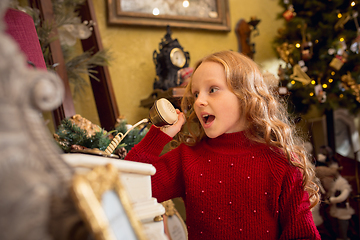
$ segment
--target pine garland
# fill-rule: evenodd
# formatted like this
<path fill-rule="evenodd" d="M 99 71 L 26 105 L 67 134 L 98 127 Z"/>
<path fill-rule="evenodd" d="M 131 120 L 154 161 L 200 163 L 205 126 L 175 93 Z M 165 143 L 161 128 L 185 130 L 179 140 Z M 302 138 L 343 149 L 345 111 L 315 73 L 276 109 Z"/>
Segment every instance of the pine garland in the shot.
<path fill-rule="evenodd" d="M 92 148 L 97 148 L 103 151 L 107 148 L 111 141 L 108 136 L 110 134 L 105 133 L 103 129 L 89 137 L 87 131 L 82 129 L 78 126 L 69 120 L 69 118 L 65 118 L 61 123 L 58 128 L 55 134 L 55 138 L 60 147 L 63 151 L 67 153 L 71 152 L 71 146 L 75 145 L 79 145 L 84 147 L 94 149 Z"/>
<path fill-rule="evenodd" d="M 148 131 L 148 127 L 147 129 L 145 125 L 144 127 L 140 128 L 135 128 L 128 133 L 128 134 L 122 141 L 127 152 L 131 150 L 132 146 L 133 147 L 140 142 L 147 133 Z M 126 120 L 122 120 L 115 128 L 115 133 L 114 131 L 113 135 L 116 136 L 116 134 L 120 132 L 124 134 L 127 132 L 127 122 Z"/>
<path fill-rule="evenodd" d="M 56 141 L 62 150 L 66 153 L 70 153 L 73 145 L 78 145 L 83 147 L 92 149 L 96 148 L 100 150 L 105 151 L 109 145 L 111 141 L 112 137 L 114 137 L 120 132 L 124 135 L 127 131 L 127 121 L 123 120 L 117 125 L 113 131 L 107 132 L 103 129 L 90 136 L 86 130 L 82 129 L 68 118 L 65 118 L 58 127 L 58 129 L 54 135 Z M 134 145 L 140 142 L 147 133 L 149 129 L 145 126 L 141 128 L 135 128 L 131 130 L 128 134 L 116 148 L 115 150 L 124 147 L 128 153 Z"/>

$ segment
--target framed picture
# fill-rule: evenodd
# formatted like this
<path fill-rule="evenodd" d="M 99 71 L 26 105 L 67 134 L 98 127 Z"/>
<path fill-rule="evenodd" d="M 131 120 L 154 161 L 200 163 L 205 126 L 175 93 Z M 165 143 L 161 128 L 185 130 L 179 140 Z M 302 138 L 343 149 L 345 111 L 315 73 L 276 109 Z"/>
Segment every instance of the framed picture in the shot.
<path fill-rule="evenodd" d="M 151 0 L 107 0 L 108 8 L 108 23 L 111 25 L 127 25 L 150 26 L 164 26 L 201 29 L 224 31 L 231 31 L 228 0 L 159 0 L 155 1 Z"/>
<path fill-rule="evenodd" d="M 161 203 L 164 207 L 166 212 L 163 216 L 164 226 L 165 233 L 169 239 L 170 240 L 187 240 L 188 238 L 188 234 L 186 225 L 184 221 L 176 209 L 174 204 L 172 200 L 168 200 Z"/>
<path fill-rule="evenodd" d="M 103 166 L 97 166 L 91 171 L 83 175 L 79 174 L 74 176 L 71 192 L 73 198 L 76 206 L 79 211 L 81 216 L 96 240 L 146 240 L 141 223 L 135 216 L 132 207 L 131 203 L 127 194 L 119 179 L 119 172 L 111 163 Z"/>

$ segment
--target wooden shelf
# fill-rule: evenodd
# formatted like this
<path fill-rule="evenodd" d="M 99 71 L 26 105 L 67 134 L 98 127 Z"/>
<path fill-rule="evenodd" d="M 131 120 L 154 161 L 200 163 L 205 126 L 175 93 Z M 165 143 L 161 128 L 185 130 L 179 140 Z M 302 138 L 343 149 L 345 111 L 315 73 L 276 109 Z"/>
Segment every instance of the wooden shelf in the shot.
<path fill-rule="evenodd" d="M 169 100 L 174 106 L 176 108 L 180 108 L 181 99 L 183 95 L 185 92 L 185 88 L 183 87 L 174 87 L 176 88 L 171 88 L 167 90 L 166 91 L 157 89 L 153 91 L 149 97 L 145 99 L 141 100 L 141 106 L 147 108 L 151 108 L 156 100 L 160 99 L 161 98 L 165 98 Z"/>

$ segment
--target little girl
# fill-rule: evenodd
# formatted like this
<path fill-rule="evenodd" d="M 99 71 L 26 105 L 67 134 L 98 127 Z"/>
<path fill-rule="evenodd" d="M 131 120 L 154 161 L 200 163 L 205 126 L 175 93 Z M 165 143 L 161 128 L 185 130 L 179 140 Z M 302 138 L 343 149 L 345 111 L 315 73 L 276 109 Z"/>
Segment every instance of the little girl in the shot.
<path fill-rule="evenodd" d="M 153 164 L 158 172 L 152 177 L 153 196 L 160 202 L 181 196 L 185 203 L 189 239 L 204 239 L 208 240 L 221 239 L 321 239 L 314 224 L 310 210 L 318 201 L 317 187 L 312 181 L 314 174 L 300 138 L 295 136 L 295 128 L 289 121 L 285 110 L 268 89 L 257 65 L 250 59 L 236 52 L 222 51 L 210 55 L 199 61 L 196 65 L 182 101 L 182 112 L 178 111 L 178 122 L 171 126 L 159 128 L 152 126 L 146 136 L 127 154 L 126 159 Z M 179 134 L 180 143 L 178 147 L 160 156 L 162 150 L 182 128 L 186 118 L 187 124 Z"/>

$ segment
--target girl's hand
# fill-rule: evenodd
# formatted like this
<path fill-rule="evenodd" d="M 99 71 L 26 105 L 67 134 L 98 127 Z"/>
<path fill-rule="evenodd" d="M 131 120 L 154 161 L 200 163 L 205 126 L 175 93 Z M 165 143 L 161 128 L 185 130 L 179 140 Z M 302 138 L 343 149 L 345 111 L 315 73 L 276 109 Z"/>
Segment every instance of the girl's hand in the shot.
<path fill-rule="evenodd" d="M 167 125 L 160 128 L 161 132 L 162 131 L 169 136 L 173 138 L 181 129 L 184 124 L 186 120 L 185 119 L 184 113 L 180 112 L 180 110 L 176 109 L 176 113 L 178 114 L 178 118 L 177 122 L 176 122 L 172 125 Z"/>

